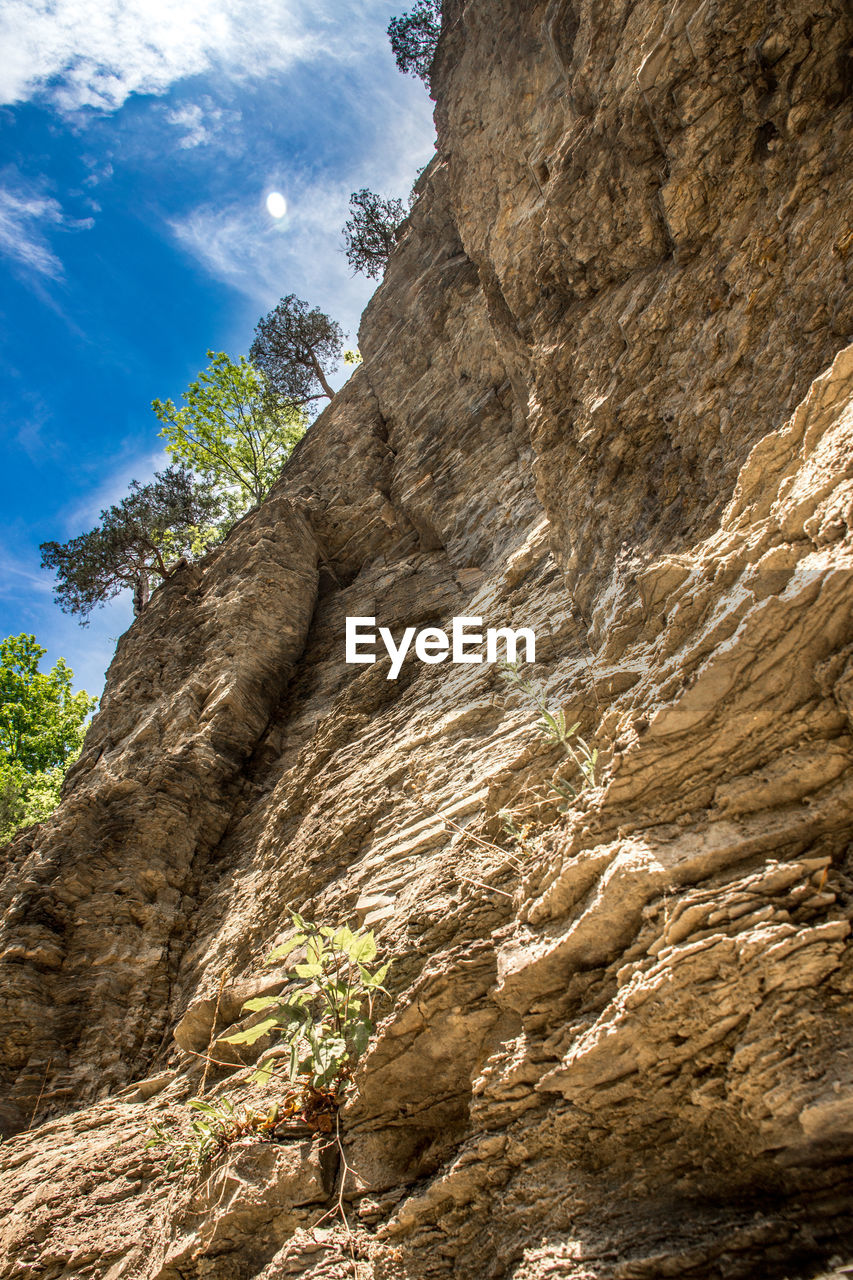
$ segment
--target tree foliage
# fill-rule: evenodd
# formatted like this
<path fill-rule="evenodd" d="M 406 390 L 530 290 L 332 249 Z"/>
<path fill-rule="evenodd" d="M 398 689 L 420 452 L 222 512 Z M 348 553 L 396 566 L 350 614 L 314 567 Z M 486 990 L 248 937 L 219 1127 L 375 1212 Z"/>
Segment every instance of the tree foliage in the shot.
<path fill-rule="evenodd" d="M 147 601 L 150 579 L 168 579 L 181 555 L 197 554 L 218 537 L 222 512 L 222 498 L 206 486 L 201 486 L 187 468 L 174 466 L 156 474 L 153 481 L 145 485 L 133 480 L 127 497 L 101 512 L 101 524 L 63 544 L 48 541 L 41 546 L 43 567 L 56 572 L 56 601 L 64 611 L 79 615 L 84 626 L 93 608 L 100 606 L 128 587 L 134 590 L 134 611 L 138 613 Z"/>
<path fill-rule="evenodd" d="M 250 352 L 251 363 L 261 371 L 273 393 L 282 405 L 301 409 L 318 400 L 335 396 L 327 378 L 340 361 L 344 336 L 341 326 L 316 307 L 310 309 L 307 303 L 291 294 L 283 298 L 269 314 L 259 320 Z"/>
<path fill-rule="evenodd" d="M 74 693 L 72 689 L 73 673 L 61 657 L 48 674 L 39 670 L 39 665 L 47 650 L 36 643 L 34 635 L 23 633 L 0 641 L 0 840 L 7 840 L 18 827 L 44 819 L 57 805 L 62 781 L 68 766 L 79 752 L 85 733 L 86 722 L 97 701 L 84 692 Z"/>
<path fill-rule="evenodd" d="M 351 215 L 343 230 L 347 260 L 354 271 L 361 272 L 371 278 L 380 278 L 396 241 L 396 229 L 406 216 L 408 210 L 401 199 L 384 199 L 368 189 L 361 189 L 350 196 Z"/>
<path fill-rule="evenodd" d="M 4 844 L 20 829 L 45 820 L 56 808 L 60 801 L 62 783 L 68 766 L 57 766 L 34 775 L 29 775 L 19 767 L 0 764 L 0 844 Z M 68 765 L 74 761 L 69 758 Z"/>
<path fill-rule="evenodd" d="M 265 377 L 244 356 L 236 363 L 224 352 L 207 351 L 210 364 L 184 392 L 184 404 L 180 409 L 170 400 L 153 400 L 152 408 L 164 427 L 160 434 L 171 457 L 190 468 L 220 496 L 229 519 L 233 521 L 266 496 L 305 429 L 308 417 L 302 410 L 273 396 Z"/>
<path fill-rule="evenodd" d="M 398 68 L 419 78 L 429 84 L 431 68 L 441 30 L 441 0 L 417 0 L 412 9 L 400 17 L 392 17 L 387 31 Z"/>
<path fill-rule="evenodd" d="M 97 701 L 84 692 L 74 693 L 72 689 L 73 673 L 61 657 L 48 674 L 41 672 L 38 665 L 48 650 L 38 644 L 33 635 L 23 633 L 0 641 L 0 758 L 7 763 L 18 763 L 28 772 L 33 773 L 66 763 L 82 744 L 83 725 Z"/>

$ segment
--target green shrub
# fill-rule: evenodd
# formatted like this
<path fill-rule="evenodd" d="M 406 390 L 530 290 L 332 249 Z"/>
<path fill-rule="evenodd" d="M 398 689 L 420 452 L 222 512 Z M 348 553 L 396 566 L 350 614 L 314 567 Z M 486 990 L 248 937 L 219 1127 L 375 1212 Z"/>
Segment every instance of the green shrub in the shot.
<path fill-rule="evenodd" d="M 270 1080 L 281 1044 L 288 1046 L 288 1074 L 292 1083 L 304 1077 L 315 1090 L 336 1092 L 351 1073 L 351 1065 L 365 1048 L 373 1029 L 373 1009 L 378 994 L 386 992 L 382 985 L 390 967 L 390 961 L 375 968 L 370 967 L 378 954 L 373 932 L 314 925 L 295 913 L 290 913 L 296 931 L 287 943 L 274 949 L 266 959 L 269 964 L 279 963 L 298 948 L 304 948 L 304 958 L 293 966 L 294 978 L 280 995 L 254 998 L 243 1007 L 250 1012 L 263 1012 L 267 1016 L 254 1025 L 224 1039 L 234 1045 L 251 1045 L 271 1033 L 277 1042 L 260 1057 L 253 1080 L 264 1085 Z"/>
<path fill-rule="evenodd" d="M 293 965 L 293 976 L 281 994 L 248 1000 L 243 1009 L 251 1013 L 262 1012 L 268 1015 L 253 1026 L 224 1038 L 228 1044 L 251 1045 L 273 1032 L 278 1042 L 260 1056 L 251 1080 L 264 1086 L 282 1074 L 278 1067 L 283 1045 L 288 1050 L 286 1076 L 289 1086 L 268 1112 L 244 1106 L 237 1110 L 227 1098 L 209 1101 L 196 1097 L 188 1103 L 192 1111 L 188 1131 L 161 1123 L 152 1123 L 146 1149 L 161 1149 L 167 1153 L 167 1170 L 196 1171 L 238 1139 L 250 1135 L 259 1141 L 273 1141 L 286 1135 L 279 1127 L 298 1120 L 315 1132 L 332 1134 L 342 1089 L 351 1078 L 353 1062 L 365 1048 L 373 1029 L 373 1010 L 391 962 L 372 968 L 378 950 L 373 931 L 354 931 L 347 927 L 317 926 L 291 912 L 295 932 L 288 942 L 270 952 L 266 963 L 278 963 L 302 947 L 305 957 Z"/>

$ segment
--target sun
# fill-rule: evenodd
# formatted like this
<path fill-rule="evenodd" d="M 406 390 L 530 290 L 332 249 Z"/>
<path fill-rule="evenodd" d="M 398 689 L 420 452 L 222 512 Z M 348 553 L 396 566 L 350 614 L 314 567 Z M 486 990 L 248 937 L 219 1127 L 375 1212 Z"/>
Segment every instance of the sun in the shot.
<path fill-rule="evenodd" d="M 274 191 L 269 193 L 266 199 L 266 207 L 268 212 L 273 218 L 278 219 L 284 217 L 287 211 L 287 202 L 284 196 L 280 192 Z"/>

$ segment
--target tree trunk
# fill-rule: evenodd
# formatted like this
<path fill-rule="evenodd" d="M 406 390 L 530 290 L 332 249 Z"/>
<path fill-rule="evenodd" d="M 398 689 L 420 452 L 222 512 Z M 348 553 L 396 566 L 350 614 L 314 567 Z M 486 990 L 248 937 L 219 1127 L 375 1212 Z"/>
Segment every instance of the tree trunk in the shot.
<path fill-rule="evenodd" d="M 133 595 L 133 602 L 134 616 L 137 617 L 147 603 L 150 595 L 148 576 L 146 570 L 140 570 L 137 579 Z"/>
<path fill-rule="evenodd" d="M 310 353 L 312 363 L 316 373 L 317 378 L 323 389 L 324 394 L 331 400 L 334 398 L 334 392 L 330 385 L 318 360 L 313 351 Z"/>

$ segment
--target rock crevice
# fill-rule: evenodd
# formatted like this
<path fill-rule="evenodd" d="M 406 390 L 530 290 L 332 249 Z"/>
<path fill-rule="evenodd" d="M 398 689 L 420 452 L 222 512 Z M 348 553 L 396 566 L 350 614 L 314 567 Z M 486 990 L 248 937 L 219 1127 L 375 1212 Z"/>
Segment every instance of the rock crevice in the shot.
<path fill-rule="evenodd" d="M 853 1117 L 850 920 L 853 916 L 853 301 L 848 279 L 851 134 L 850 13 L 840 0 L 787 4 L 452 0 L 433 71 L 439 146 L 359 334 L 364 363 L 302 440 L 270 497 L 209 556 L 165 584 L 118 646 L 102 704 L 57 814 L 4 849 L 0 951 L 2 1190 L 0 1277 L 63 1280 L 326 1277 L 626 1280 L 665 1275 L 802 1277 L 847 1274 Z M 144 1136 L 202 1086 L 201 1053 L 239 1020 L 242 1001 L 272 981 L 262 959 L 287 930 L 291 907 L 321 922 L 366 922 L 392 960 L 390 996 L 341 1118 L 347 1179 L 318 1139 L 238 1147 L 197 1183 L 167 1176 Z M 537 729 L 535 709 L 489 665 L 360 667 L 344 664 L 345 617 L 374 616 L 395 634 L 467 614 L 537 632 L 536 679 L 600 754 L 595 783 L 568 803 L 548 785 L 565 761 Z M 242 1077 L 218 1066 L 204 1083 L 217 1094 L 250 1097 Z M 527 836 L 513 844 L 501 820 L 505 809 Z"/>

